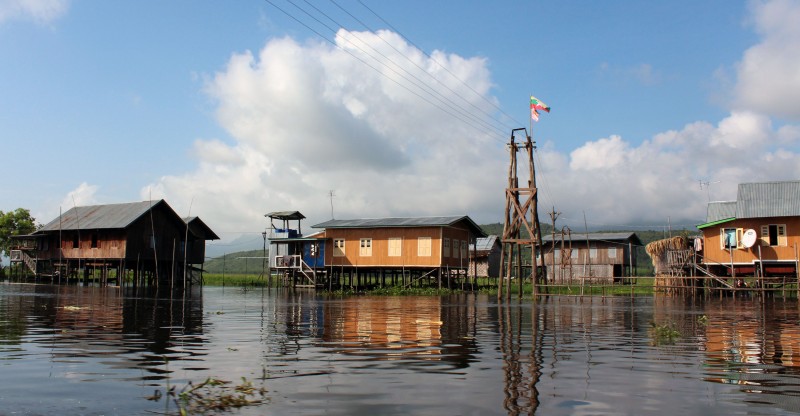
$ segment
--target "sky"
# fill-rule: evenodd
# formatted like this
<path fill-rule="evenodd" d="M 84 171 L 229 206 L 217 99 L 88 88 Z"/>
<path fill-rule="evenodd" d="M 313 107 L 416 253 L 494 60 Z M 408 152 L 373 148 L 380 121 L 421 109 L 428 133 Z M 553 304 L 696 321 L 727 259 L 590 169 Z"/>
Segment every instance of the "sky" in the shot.
<path fill-rule="evenodd" d="M 800 179 L 800 1 L 677 0 L 668 2 L 609 1 L 431 1 L 320 0 L 162 1 L 0 0 L 0 172 L 3 178 L 0 210 L 28 209 L 41 224 L 74 206 L 165 199 L 182 216 L 199 216 L 223 239 L 212 243 L 231 252 L 259 242 L 271 211 L 297 210 L 305 214 L 304 230 L 329 219 L 456 215 L 468 215 L 481 224 L 502 222 L 509 163 L 507 144 L 513 129 L 524 128 L 536 143 L 535 164 L 541 221 L 550 223 L 549 211 L 559 212 L 556 226 L 583 229 L 657 229 L 691 227 L 704 221 L 708 201 L 736 199 L 737 183 Z M 532 94 L 552 108 L 536 122 L 530 120 L 529 100 Z M 527 156 L 520 152 L 520 181 L 527 181 Z"/>

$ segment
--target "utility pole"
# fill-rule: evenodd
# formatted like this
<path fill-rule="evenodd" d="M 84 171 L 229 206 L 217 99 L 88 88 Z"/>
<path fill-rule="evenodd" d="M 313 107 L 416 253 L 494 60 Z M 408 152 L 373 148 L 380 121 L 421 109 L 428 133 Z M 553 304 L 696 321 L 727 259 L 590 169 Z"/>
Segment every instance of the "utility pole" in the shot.
<path fill-rule="evenodd" d="M 328 194 L 329 194 L 331 211 L 331 219 L 335 219 L 334 216 L 333 199 L 335 196 L 335 192 L 334 190 L 330 190 Z"/>
<path fill-rule="evenodd" d="M 552 231 L 552 257 L 553 279 L 555 279 L 555 269 L 556 265 L 555 252 L 555 226 L 556 220 L 561 213 L 562 212 L 555 212 L 554 207 L 552 209 L 549 214 L 551 219 Z M 563 249 L 563 243 L 562 246 Z"/>

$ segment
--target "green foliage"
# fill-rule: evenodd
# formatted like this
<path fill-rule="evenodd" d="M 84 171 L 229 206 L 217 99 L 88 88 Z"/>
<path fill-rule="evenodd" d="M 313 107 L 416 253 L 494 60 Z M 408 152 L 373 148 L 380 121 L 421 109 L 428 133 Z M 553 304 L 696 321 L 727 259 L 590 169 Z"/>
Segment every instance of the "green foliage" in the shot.
<path fill-rule="evenodd" d="M 8 254 L 11 244 L 11 236 L 27 235 L 33 233 L 37 228 L 34 218 L 30 214 L 30 210 L 19 208 L 14 211 L 4 213 L 0 210 L 0 254 L 4 253 Z"/>
<path fill-rule="evenodd" d="M 673 344 L 681 335 L 676 326 L 673 322 L 668 322 L 660 324 L 651 321 L 651 326 L 652 344 L 658 346 L 658 345 Z"/>

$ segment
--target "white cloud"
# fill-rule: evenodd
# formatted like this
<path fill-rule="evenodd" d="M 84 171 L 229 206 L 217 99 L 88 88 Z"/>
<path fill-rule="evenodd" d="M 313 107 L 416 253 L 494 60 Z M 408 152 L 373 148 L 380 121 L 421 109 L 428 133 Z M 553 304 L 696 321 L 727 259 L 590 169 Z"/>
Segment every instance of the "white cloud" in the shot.
<path fill-rule="evenodd" d="M 68 8 L 69 0 L 0 0 L 0 23 L 13 19 L 32 20 L 40 24 L 44 24 L 49 23 L 59 18 L 65 14 Z"/>
<path fill-rule="evenodd" d="M 229 145 L 216 140 L 197 140 L 193 152 L 200 162 L 197 170 L 183 175 L 167 176 L 142 190 L 142 197 L 165 197 L 182 216 L 193 200 L 193 214 L 209 218 L 208 223 L 219 232 L 255 231 L 266 225 L 264 213 L 279 210 L 300 210 L 314 222 L 330 218 L 329 190 L 335 190 L 334 206 L 336 218 L 396 215 L 432 215 L 493 213 L 492 218 L 501 216 L 507 155 L 500 141 L 493 141 L 397 84 L 409 85 L 398 78 L 397 71 L 385 67 L 371 68 L 349 55 L 362 53 L 343 39 L 366 42 L 419 78 L 427 77 L 420 68 L 439 76 L 447 86 L 434 86 L 451 101 L 457 101 L 448 87 L 466 98 L 476 96 L 465 86 L 448 75 L 441 65 L 484 95 L 492 85 L 484 59 L 432 53 L 435 62 L 391 32 L 352 33 L 341 30 L 336 38 L 344 50 L 319 43 L 300 44 L 289 38 L 272 39 L 257 55 L 249 52 L 233 54 L 224 70 L 210 78 L 205 91 L 218 102 L 216 117 L 234 141 Z M 484 109 L 490 105 L 477 97 L 470 104 Z"/>
<path fill-rule="evenodd" d="M 207 80 L 206 91 L 217 103 L 216 117 L 233 141 L 198 140 L 193 147 L 199 164 L 195 171 L 163 178 L 142 190 L 143 199 L 165 197 L 180 214 L 200 215 L 220 234 L 260 231 L 266 224 L 264 213 L 280 210 L 301 210 L 312 223 L 330 218 L 329 190 L 335 190 L 334 209 L 337 218 L 470 214 L 479 222 L 501 221 L 508 159 L 505 147 L 397 84 L 406 85 L 391 65 L 371 68 L 351 56 L 364 54 L 347 41 L 368 43 L 410 72 L 425 78 L 423 71 L 439 74 L 447 87 L 428 82 L 450 98 L 454 89 L 462 98 L 475 96 L 459 82 L 444 74 L 451 71 L 480 93 L 488 95 L 492 86 L 487 60 L 432 52 L 432 60 L 391 32 L 355 33 L 340 31 L 336 38 L 341 50 L 319 42 L 301 44 L 290 38 L 271 39 L 257 55 L 250 52 L 233 54 L 225 68 Z M 738 182 L 800 179 L 800 126 L 786 124 L 775 126 L 771 116 L 791 113 L 799 107 L 791 92 L 782 92 L 777 103 L 732 108 L 728 116 L 718 121 L 698 121 L 656 135 L 637 145 L 618 135 L 590 140 L 570 152 L 556 151 L 553 143 L 542 143 L 537 161 L 541 219 L 552 206 L 563 213 L 559 223 L 582 228 L 584 211 L 591 225 L 665 224 L 669 217 L 674 224 L 691 224 L 704 219 L 708 199 L 734 199 Z M 781 0 L 754 6 L 763 42 L 743 54 L 743 67 L 747 65 L 754 48 L 767 55 L 782 55 L 785 51 L 768 46 L 778 38 L 792 38 L 793 27 L 767 12 L 773 7 L 789 7 Z M 740 71 L 735 82 L 740 99 L 755 100 L 745 94 L 774 88 L 774 77 L 753 76 L 754 72 Z M 651 66 L 643 65 L 633 72 L 642 82 L 658 80 Z M 469 104 L 489 110 L 485 101 L 475 98 Z M 713 184 L 711 188 L 698 186 L 702 181 Z M 782 59 L 764 55 L 761 60 Z"/>
<path fill-rule="evenodd" d="M 760 42 L 747 50 L 737 66 L 737 79 L 734 104 L 737 108 L 746 109 L 800 121 L 800 2 L 789 0 L 775 0 L 773 1 L 755 1 L 751 3 L 753 27 L 761 36 Z"/>
<path fill-rule="evenodd" d="M 69 192 L 65 198 L 62 201 L 60 205 L 63 211 L 65 211 L 75 206 L 93 205 L 98 203 L 96 196 L 98 189 L 97 185 L 91 185 L 85 182 L 83 182 L 75 189 Z"/>
<path fill-rule="evenodd" d="M 544 171 L 547 182 L 539 186 L 551 188 L 544 195 L 543 206 L 554 206 L 564 213 L 563 220 L 582 225 L 582 211 L 586 211 L 591 223 L 608 225 L 646 223 L 665 224 L 669 216 L 674 221 L 704 220 L 707 199 L 735 199 L 737 184 L 743 182 L 800 179 L 800 156 L 796 148 L 776 146 L 778 136 L 786 133 L 783 129 L 776 131 L 765 117 L 746 112 L 733 112 L 715 126 L 705 122 L 689 123 L 681 130 L 662 133 L 638 146 L 633 146 L 618 136 L 588 142 L 571 152 L 568 161 L 545 146 L 540 169 Z M 715 183 L 711 190 L 699 188 L 699 181 Z"/>

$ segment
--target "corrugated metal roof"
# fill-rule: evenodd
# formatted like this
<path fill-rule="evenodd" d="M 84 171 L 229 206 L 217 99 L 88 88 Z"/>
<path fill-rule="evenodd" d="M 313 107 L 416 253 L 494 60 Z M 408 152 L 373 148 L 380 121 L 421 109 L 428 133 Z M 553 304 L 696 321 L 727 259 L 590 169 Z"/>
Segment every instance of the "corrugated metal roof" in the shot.
<path fill-rule="evenodd" d="M 781 181 L 779 182 L 747 183 L 739 184 L 736 205 L 736 218 L 758 218 L 767 217 L 800 216 L 800 181 Z"/>
<path fill-rule="evenodd" d="M 627 241 L 628 239 L 632 239 L 634 244 L 642 244 L 638 237 L 634 232 L 620 232 L 614 233 L 608 232 L 610 233 L 588 233 L 588 241 Z M 583 233 L 572 233 L 571 236 L 572 241 L 587 241 L 587 234 Z M 552 234 L 542 236 L 543 243 L 550 243 L 553 239 Z M 556 241 L 561 242 L 561 237 L 560 233 L 556 235 Z M 565 242 L 567 238 L 565 235 Z"/>
<path fill-rule="evenodd" d="M 124 229 L 141 216 L 149 211 L 151 207 L 155 207 L 165 202 L 161 200 L 156 201 L 146 201 L 130 203 L 99 205 L 74 207 L 63 213 L 44 226 L 38 231 L 47 231 L 89 229 Z"/>
<path fill-rule="evenodd" d="M 710 202 L 707 207 L 707 214 L 706 223 L 716 222 L 737 217 L 736 216 L 736 211 L 737 201 L 719 201 L 715 202 Z"/>
<path fill-rule="evenodd" d="M 195 216 L 196 217 L 187 217 L 183 218 L 184 222 L 189 225 L 190 230 L 198 237 L 204 240 L 218 240 L 221 238 L 212 231 L 200 218 Z"/>
<path fill-rule="evenodd" d="M 303 214 L 298 211 L 275 211 L 277 212 L 272 212 L 265 215 L 266 217 L 283 220 L 299 220 L 307 218 Z"/>
<path fill-rule="evenodd" d="M 470 245 L 470 250 L 485 251 L 490 251 L 498 241 L 498 235 L 490 235 L 486 237 L 476 238 L 476 245 Z"/>
<path fill-rule="evenodd" d="M 451 226 L 461 221 L 466 221 L 472 230 L 473 234 L 482 237 L 486 235 L 478 225 L 468 216 L 438 216 L 436 217 L 400 217 L 342 220 L 331 220 L 318 224 L 312 226 L 312 228 L 365 228 L 398 227 L 445 226 Z"/>

